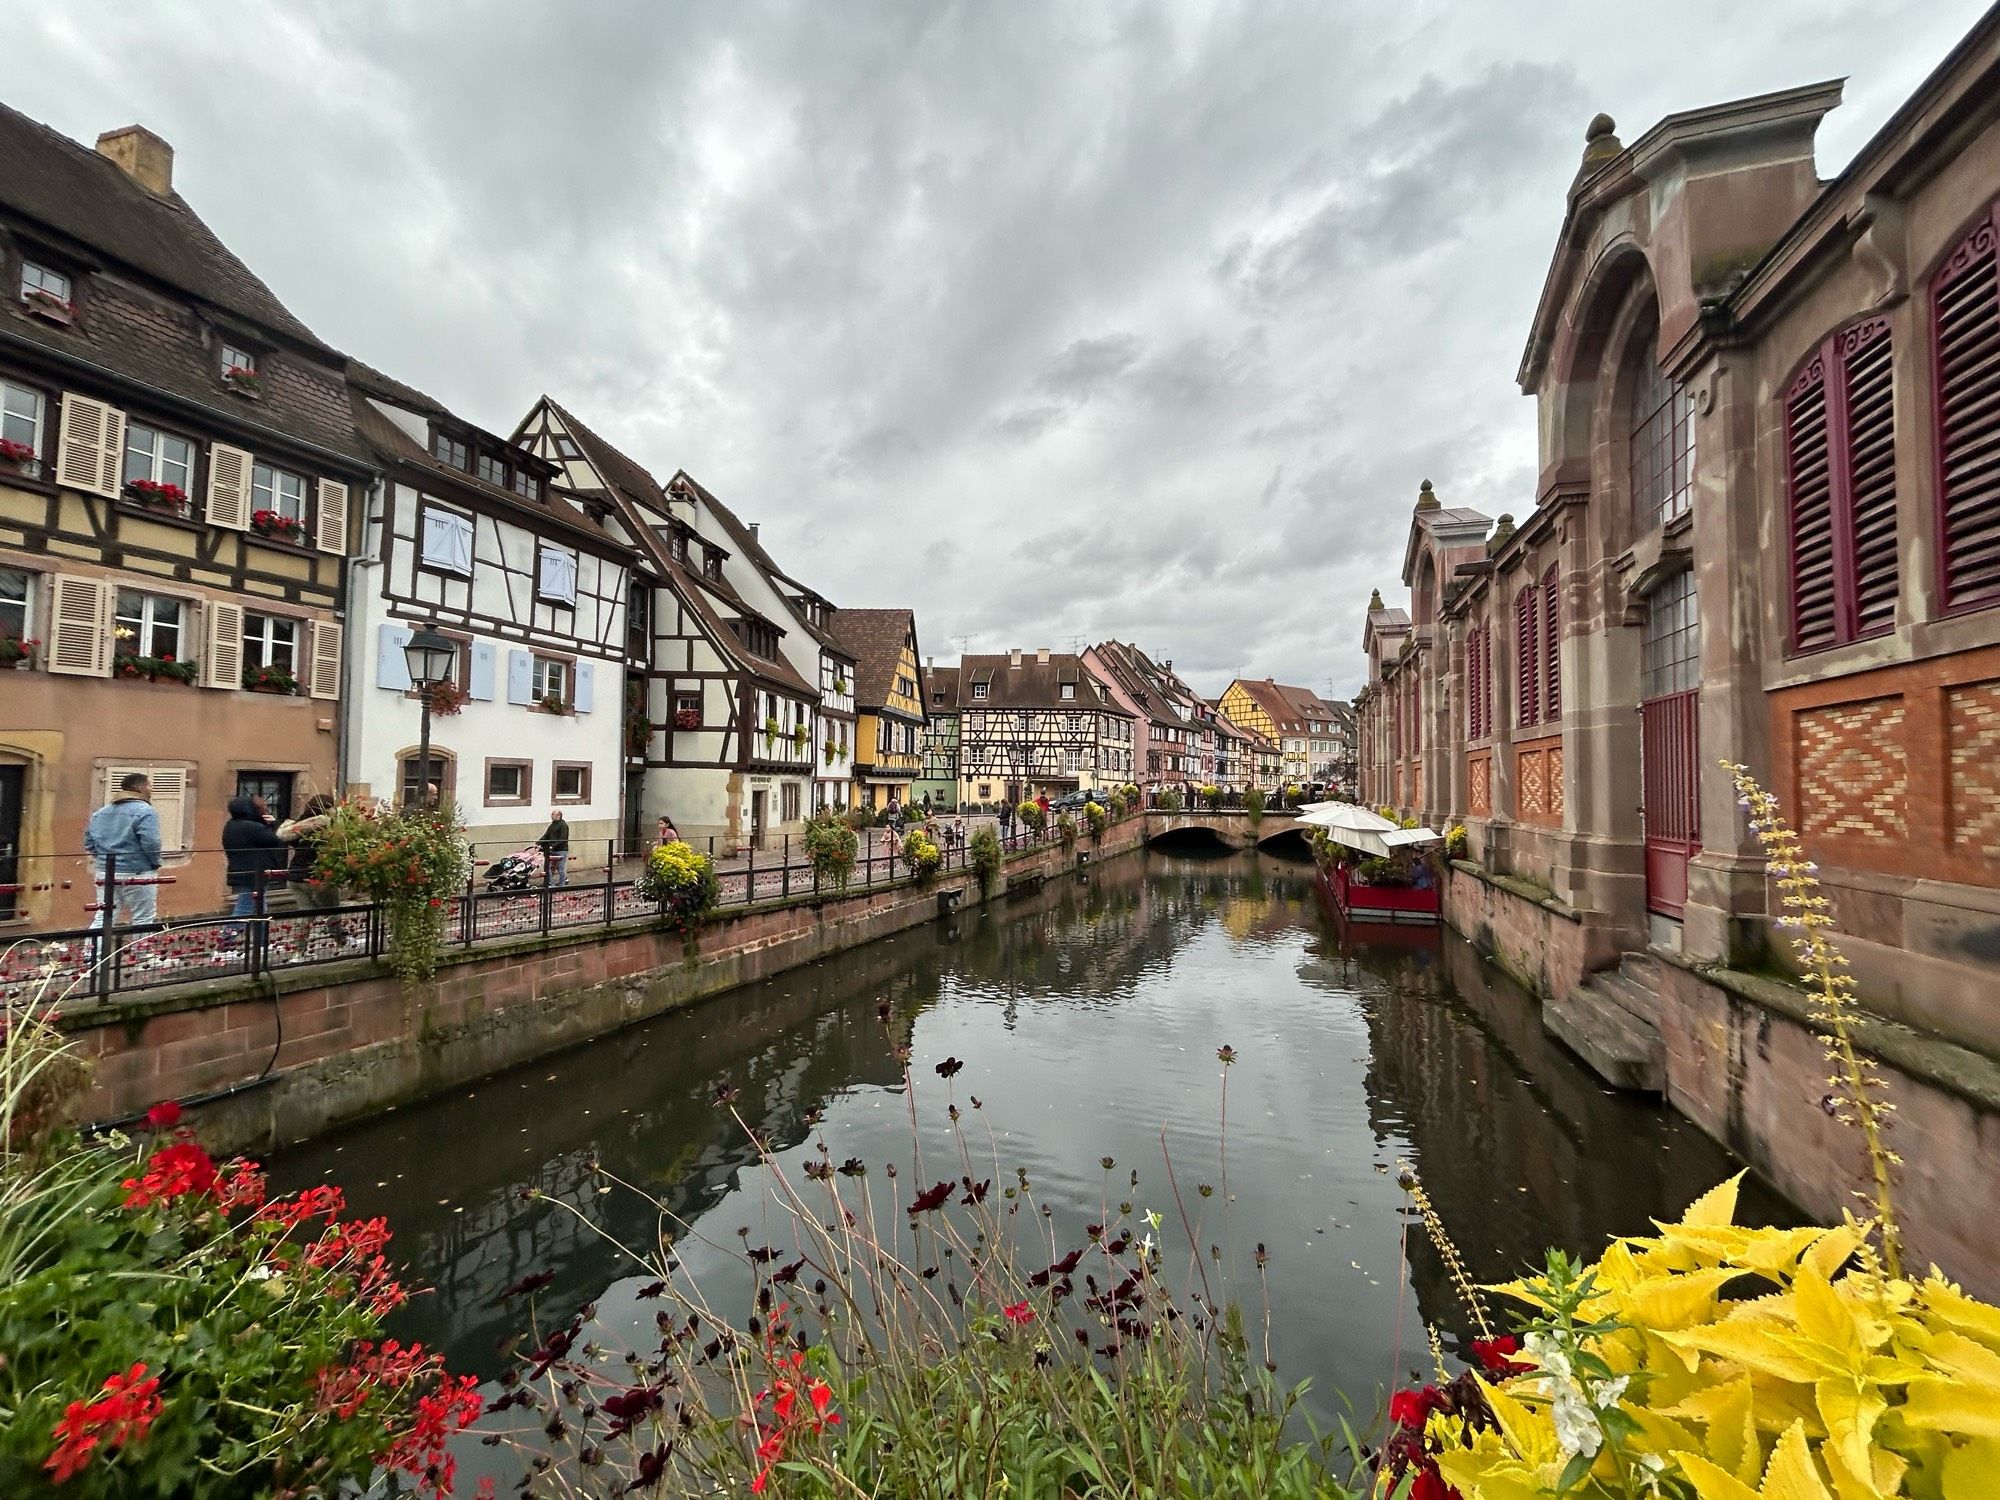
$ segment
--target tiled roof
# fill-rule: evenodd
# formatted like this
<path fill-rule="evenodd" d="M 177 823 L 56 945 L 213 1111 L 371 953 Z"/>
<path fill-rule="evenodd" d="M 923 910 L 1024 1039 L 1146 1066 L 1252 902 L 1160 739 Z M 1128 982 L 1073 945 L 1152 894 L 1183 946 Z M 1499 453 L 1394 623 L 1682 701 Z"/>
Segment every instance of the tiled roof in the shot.
<path fill-rule="evenodd" d="M 1187 716 L 1174 702 L 1157 677 L 1152 662 L 1137 647 L 1113 640 L 1101 643 L 1093 649 L 1106 668 L 1117 680 L 1118 685 L 1150 721 L 1164 726 L 1178 728 L 1186 723 Z"/>
<path fill-rule="evenodd" d="M 696 493 L 721 524 L 739 552 L 766 577 L 780 597 L 785 599 L 787 614 L 797 627 L 837 654 L 852 660 L 852 656 L 831 632 L 814 625 L 803 610 L 793 605 L 787 593 L 787 586 L 803 590 L 803 586 L 785 574 L 761 542 L 760 537 L 714 494 L 683 470 L 677 473 L 670 485 L 683 482 Z"/>
<path fill-rule="evenodd" d="M 926 702 L 927 711 L 933 715 L 946 712 L 955 712 L 958 706 L 961 672 L 958 666 L 928 667 L 926 672 L 928 695 Z"/>
<path fill-rule="evenodd" d="M 838 608 L 832 615 L 831 632 L 853 655 L 857 664 L 855 691 L 857 707 L 883 708 L 896 678 L 905 645 L 914 641 L 914 612 L 905 608 Z"/>
<path fill-rule="evenodd" d="M 958 670 L 960 707 L 1025 708 L 1061 708 L 1122 711 L 1090 674 L 1079 655 L 1051 653 L 1047 662 L 1041 662 L 1036 652 L 1022 652 L 1018 667 L 1011 653 L 963 656 Z M 975 684 L 985 684 L 987 695 L 974 701 L 971 695 Z M 1074 697 L 1063 699 L 1061 689 L 1064 684 L 1075 686 Z"/>

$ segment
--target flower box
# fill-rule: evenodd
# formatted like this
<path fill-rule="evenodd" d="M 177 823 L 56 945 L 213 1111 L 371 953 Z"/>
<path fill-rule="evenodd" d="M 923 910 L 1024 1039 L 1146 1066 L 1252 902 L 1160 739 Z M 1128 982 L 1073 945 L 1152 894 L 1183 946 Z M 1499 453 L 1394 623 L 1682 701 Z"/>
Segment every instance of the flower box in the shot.
<path fill-rule="evenodd" d="M 114 676 L 127 679 L 143 679 L 156 682 L 167 681 L 190 685 L 197 681 L 198 671 L 196 663 L 179 661 L 175 657 L 119 656 L 114 661 Z"/>
<path fill-rule="evenodd" d="M 23 300 L 29 311 L 54 322 L 67 324 L 73 321 L 74 311 L 72 302 L 41 288 L 34 288 L 23 292 Z"/>
<path fill-rule="evenodd" d="M 572 706 L 559 694 L 549 693 L 539 700 L 538 706 L 545 712 L 558 715 L 570 715 L 573 711 Z"/>
<path fill-rule="evenodd" d="M 460 713 L 470 695 L 454 681 L 444 680 L 430 684 L 428 690 L 429 706 L 434 717 L 454 716 Z"/>
<path fill-rule="evenodd" d="M 0 668 L 26 669 L 32 665 L 35 654 L 41 643 L 36 639 L 0 633 Z"/>
<path fill-rule="evenodd" d="M 304 531 L 303 522 L 269 509 L 254 511 L 249 525 L 254 532 L 271 539 L 293 543 L 301 542 Z"/>
<path fill-rule="evenodd" d="M 685 708 L 676 710 L 674 717 L 674 727 L 678 730 L 695 730 L 701 728 L 701 715 L 699 710 Z"/>
<path fill-rule="evenodd" d="M 246 690 L 269 694 L 296 695 L 300 684 L 291 673 L 280 668 L 253 665 L 245 668 L 242 684 Z"/>
<path fill-rule="evenodd" d="M 127 498 L 148 508 L 183 516 L 189 513 L 189 501 L 186 492 L 178 485 L 168 482 L 149 480 L 135 480 L 127 483 L 124 490 Z"/>
<path fill-rule="evenodd" d="M 222 377 L 225 384 L 237 393 L 253 399 L 261 396 L 264 388 L 264 377 L 253 370 L 238 366 L 231 366 L 223 371 Z"/>
<path fill-rule="evenodd" d="M 40 467 L 36 451 L 31 445 L 10 440 L 0 440 L 0 464 L 15 468 L 33 477 L 38 477 Z"/>

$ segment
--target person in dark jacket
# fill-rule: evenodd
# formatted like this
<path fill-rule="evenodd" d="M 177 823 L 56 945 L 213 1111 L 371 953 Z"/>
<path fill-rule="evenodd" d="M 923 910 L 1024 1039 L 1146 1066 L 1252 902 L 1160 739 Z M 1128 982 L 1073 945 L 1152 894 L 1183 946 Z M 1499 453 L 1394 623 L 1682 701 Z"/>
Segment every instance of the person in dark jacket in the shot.
<path fill-rule="evenodd" d="M 251 916 L 257 911 L 259 895 L 273 873 L 286 869 L 289 849 L 253 798 L 240 795 L 227 803 L 228 820 L 221 836 L 226 859 L 226 883 L 232 896 L 231 917 Z M 240 941 L 241 927 L 225 929 L 225 941 Z"/>
<path fill-rule="evenodd" d="M 316 914 L 338 906 L 340 898 L 339 888 L 317 879 L 317 868 L 322 834 L 335 806 L 334 798 L 325 794 L 318 794 L 307 800 L 298 819 L 281 824 L 278 829 L 278 837 L 291 842 L 286 879 L 300 905 Z M 346 936 L 345 925 L 336 918 L 329 923 L 334 941 L 343 941 Z"/>
<path fill-rule="evenodd" d="M 537 841 L 546 861 L 552 884 L 567 885 L 570 830 L 560 809 L 552 809 L 550 824 Z"/>

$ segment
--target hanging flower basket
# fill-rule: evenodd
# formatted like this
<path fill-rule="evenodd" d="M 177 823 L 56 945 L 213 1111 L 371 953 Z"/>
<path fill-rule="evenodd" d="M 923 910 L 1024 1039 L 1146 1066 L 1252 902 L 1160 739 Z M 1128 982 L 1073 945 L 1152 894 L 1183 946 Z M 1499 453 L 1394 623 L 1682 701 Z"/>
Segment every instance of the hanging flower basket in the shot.
<path fill-rule="evenodd" d="M 837 695 L 846 695 L 849 686 L 847 679 L 841 675 L 836 675 L 832 684 L 832 690 Z"/>
<path fill-rule="evenodd" d="M 429 695 L 431 711 L 434 717 L 454 716 L 460 713 L 468 699 L 468 694 L 455 681 L 445 680 L 430 684 Z"/>
<path fill-rule="evenodd" d="M 268 538 L 293 543 L 300 542 L 304 529 L 302 522 L 270 509 L 263 509 L 253 512 L 250 524 L 253 531 Z"/>

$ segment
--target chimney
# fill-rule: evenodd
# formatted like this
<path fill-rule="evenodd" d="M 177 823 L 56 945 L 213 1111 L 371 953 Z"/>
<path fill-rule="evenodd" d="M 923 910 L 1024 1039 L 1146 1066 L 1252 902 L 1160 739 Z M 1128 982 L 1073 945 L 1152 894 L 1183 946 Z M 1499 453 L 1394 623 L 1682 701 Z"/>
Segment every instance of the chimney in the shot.
<path fill-rule="evenodd" d="M 1171 672 L 1173 668 L 1173 663 L 1172 659 L 1165 659 L 1162 665 L 1166 671 Z"/>
<path fill-rule="evenodd" d="M 115 164 L 137 183 L 154 195 L 164 197 L 172 193 L 173 148 L 157 135 L 141 126 L 134 125 L 100 134 L 96 144 L 97 151 Z"/>
<path fill-rule="evenodd" d="M 1020 649 L 1016 648 L 1010 651 L 1010 669 L 1019 669 L 1022 664 L 1022 653 Z"/>
<path fill-rule="evenodd" d="M 1037 652 L 1037 664 L 1045 666 L 1049 664 L 1051 654 L 1049 648 L 1040 648 Z"/>
<path fill-rule="evenodd" d="M 759 529 L 760 523 L 752 522 L 748 524 L 748 531 L 753 541 L 757 540 L 759 536 Z"/>

